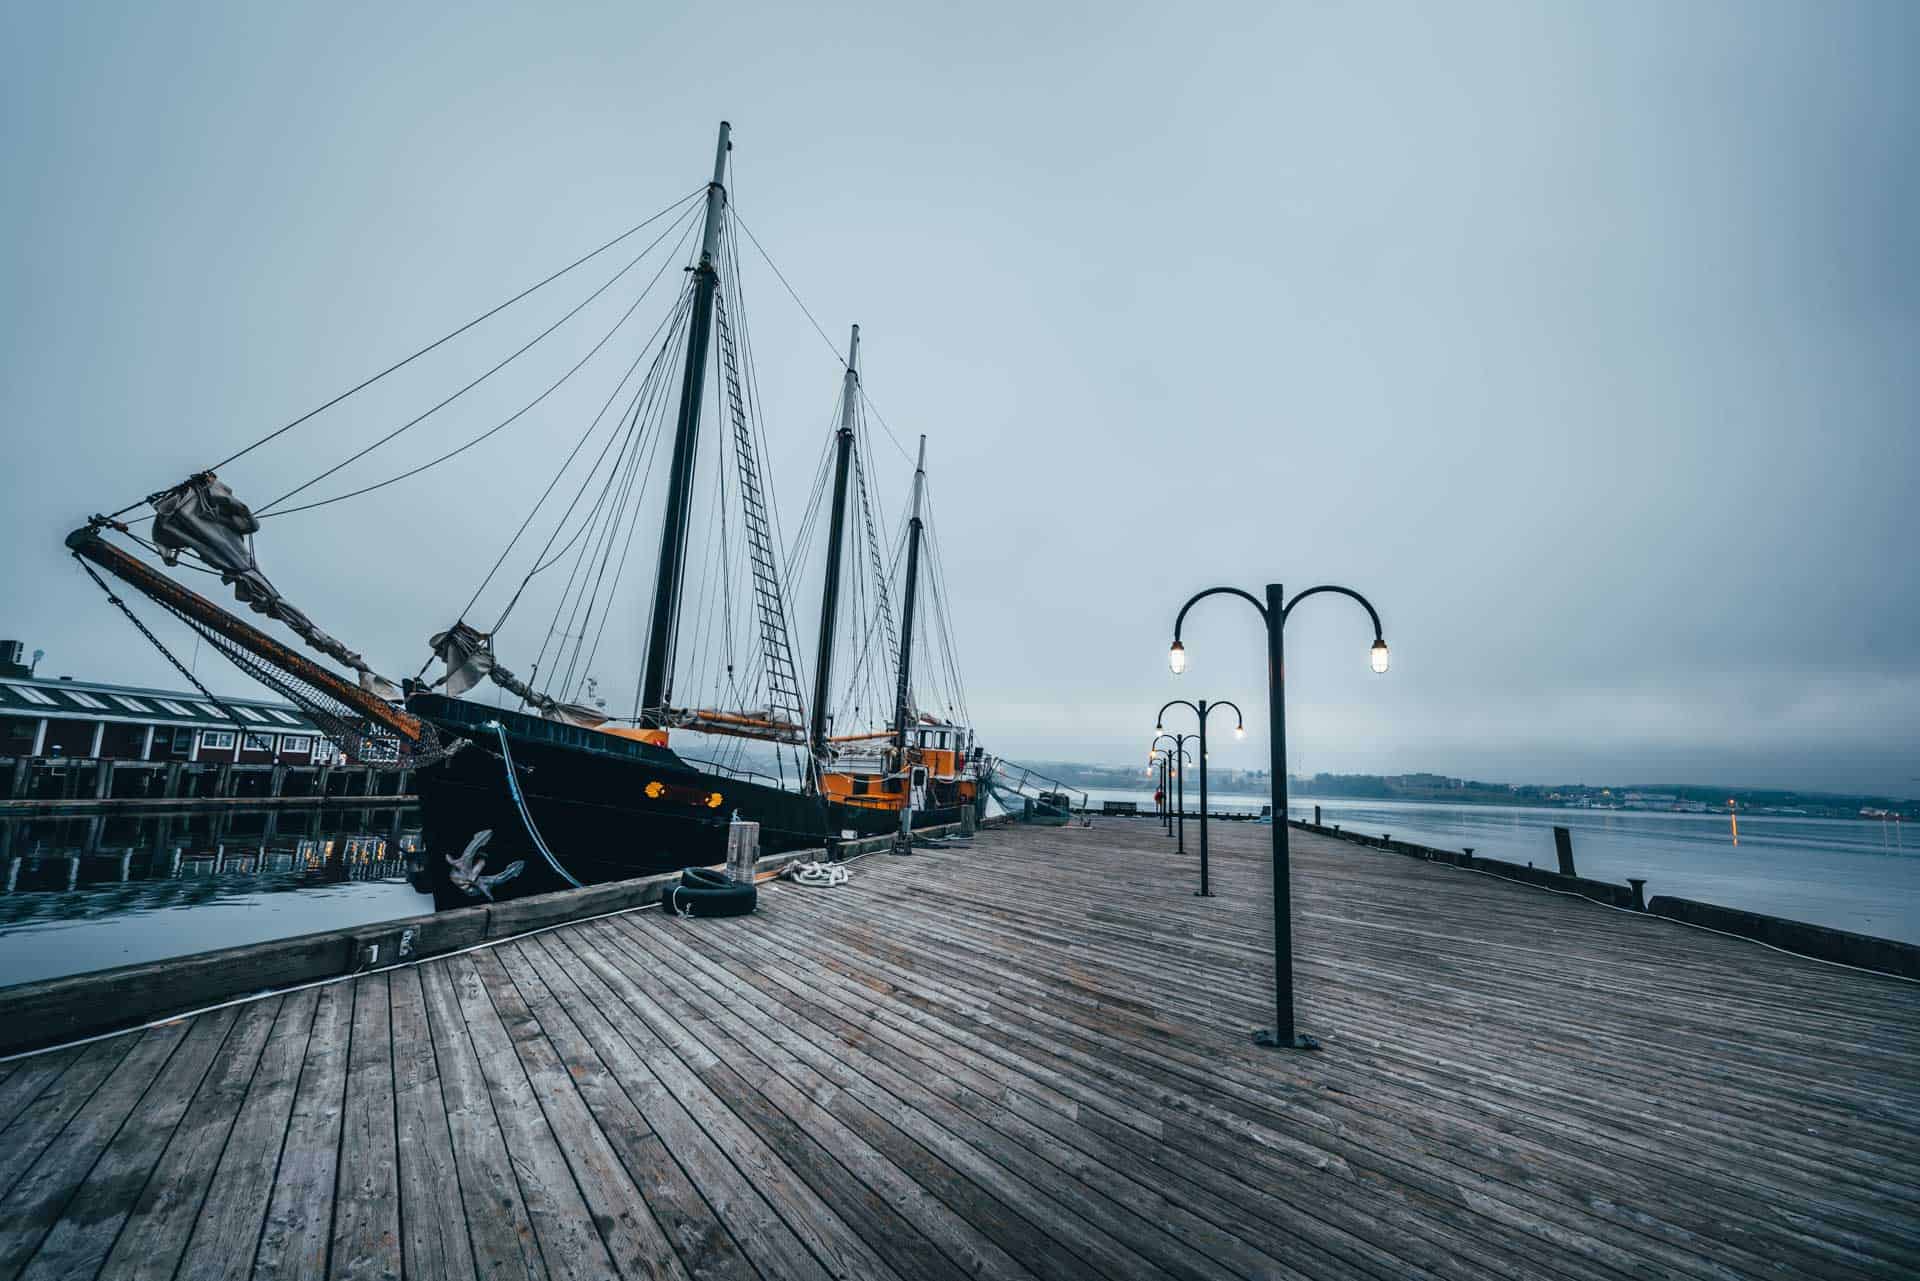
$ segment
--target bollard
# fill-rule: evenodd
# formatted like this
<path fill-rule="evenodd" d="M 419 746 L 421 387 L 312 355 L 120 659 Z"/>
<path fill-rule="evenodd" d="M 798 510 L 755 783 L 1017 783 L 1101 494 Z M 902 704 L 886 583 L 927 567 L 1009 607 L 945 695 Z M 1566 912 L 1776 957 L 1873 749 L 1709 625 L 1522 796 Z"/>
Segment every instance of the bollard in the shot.
<path fill-rule="evenodd" d="M 1472 864 L 1474 847 L 1463 847 L 1463 853 L 1456 857 L 1456 866 L 1471 868 Z"/>
<path fill-rule="evenodd" d="M 976 807 L 972 802 L 968 802 L 961 808 L 961 836 L 971 837 L 975 834 L 977 825 L 977 816 Z"/>
<path fill-rule="evenodd" d="M 753 885 L 759 852 L 760 823 L 740 820 L 736 812 L 728 828 L 727 851 L 727 874 L 738 883 Z"/>
<path fill-rule="evenodd" d="M 1576 875 L 1569 828 L 1556 825 L 1553 830 L 1560 874 L 1571 877 Z"/>
<path fill-rule="evenodd" d="M 1320 826 L 1322 821 L 1321 806 L 1317 805 L 1313 805 L 1313 822 L 1316 827 Z"/>
<path fill-rule="evenodd" d="M 1627 878 L 1632 891 L 1633 899 L 1633 910 L 1642 912 L 1646 910 L 1644 894 L 1644 887 L 1647 878 Z"/>
<path fill-rule="evenodd" d="M 1380 848 L 1384 850 L 1389 848 L 1391 839 L 1390 834 L 1383 833 L 1380 842 Z"/>

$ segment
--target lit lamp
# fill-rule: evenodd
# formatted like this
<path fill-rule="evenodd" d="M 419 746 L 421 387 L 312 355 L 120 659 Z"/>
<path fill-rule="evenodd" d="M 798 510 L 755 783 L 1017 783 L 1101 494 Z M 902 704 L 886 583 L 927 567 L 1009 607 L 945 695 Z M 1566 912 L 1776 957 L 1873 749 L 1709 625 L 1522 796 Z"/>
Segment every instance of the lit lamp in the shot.
<path fill-rule="evenodd" d="M 1255 1033 L 1256 1044 L 1305 1049 L 1317 1048 L 1317 1041 L 1299 1033 L 1294 1023 L 1293 994 L 1290 852 L 1288 839 L 1283 628 L 1294 607 L 1308 597 L 1329 593 L 1347 596 L 1365 610 L 1376 631 L 1370 654 L 1370 668 L 1379 675 L 1389 671 L 1390 659 L 1378 612 L 1361 594 L 1349 588 L 1328 584 L 1311 587 L 1287 599 L 1280 584 L 1269 584 L 1265 587 L 1264 600 L 1240 588 L 1221 586 L 1206 589 L 1189 598 L 1176 614 L 1168 657 L 1170 669 L 1178 676 L 1186 670 L 1186 658 L 1180 638 L 1185 617 L 1197 602 L 1217 594 L 1235 595 L 1252 606 L 1260 616 L 1266 633 L 1269 704 L 1268 723 L 1273 794 L 1272 835 L 1272 887 L 1273 945 L 1275 965 L 1274 1024 Z"/>

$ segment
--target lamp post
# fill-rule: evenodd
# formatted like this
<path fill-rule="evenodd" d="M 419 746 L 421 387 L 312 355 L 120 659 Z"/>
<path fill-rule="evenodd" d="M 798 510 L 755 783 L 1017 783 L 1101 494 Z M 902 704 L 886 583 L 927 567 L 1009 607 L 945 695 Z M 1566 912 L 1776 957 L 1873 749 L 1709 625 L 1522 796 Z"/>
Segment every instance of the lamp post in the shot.
<path fill-rule="evenodd" d="M 1244 717 L 1237 705 L 1228 699 L 1212 703 L 1202 698 L 1196 703 L 1176 698 L 1163 705 L 1157 718 L 1156 730 L 1167 710 L 1176 705 L 1183 706 L 1195 711 L 1199 723 L 1200 839 L 1200 886 L 1195 896 L 1209 897 L 1208 782 L 1207 720 L 1209 713 L 1223 707 L 1231 707 L 1236 717 L 1235 738 L 1244 738 Z"/>
<path fill-rule="evenodd" d="M 1165 771 L 1162 753 L 1156 748 L 1151 748 L 1149 754 L 1149 777 L 1154 781 L 1155 789 L 1156 821 L 1164 828 L 1166 823 L 1167 811 L 1164 801 L 1165 793 Z"/>
<path fill-rule="evenodd" d="M 1170 834 L 1177 833 L 1177 854 L 1184 854 L 1184 764 L 1192 759 L 1186 752 L 1185 744 L 1199 736 L 1165 731 L 1157 731 L 1158 736 L 1152 741 L 1157 744 L 1160 738 L 1171 739 L 1175 744 L 1172 756 L 1173 784 L 1175 792 L 1169 792 L 1169 801 L 1174 800 L 1177 792 L 1176 807 L 1173 811 L 1175 823 Z"/>
<path fill-rule="evenodd" d="M 1322 585 L 1306 589 L 1287 602 L 1280 584 L 1267 584 L 1264 602 L 1238 587 L 1212 587 L 1195 594 L 1178 611 L 1168 657 L 1171 670 L 1177 676 L 1187 668 L 1181 630 L 1188 611 L 1201 600 L 1216 594 L 1231 594 L 1246 600 L 1261 616 L 1266 628 L 1269 671 L 1270 763 L 1274 801 L 1272 848 L 1275 969 L 1275 1025 L 1253 1033 L 1256 1044 L 1285 1048 L 1315 1049 L 1319 1044 L 1311 1037 L 1298 1034 L 1294 1026 L 1291 951 L 1290 857 L 1287 818 L 1283 630 L 1291 610 L 1307 597 L 1325 593 L 1345 595 L 1365 608 L 1376 632 L 1369 659 L 1373 672 L 1383 674 L 1389 669 L 1389 654 L 1378 613 L 1362 595 L 1342 586 Z"/>

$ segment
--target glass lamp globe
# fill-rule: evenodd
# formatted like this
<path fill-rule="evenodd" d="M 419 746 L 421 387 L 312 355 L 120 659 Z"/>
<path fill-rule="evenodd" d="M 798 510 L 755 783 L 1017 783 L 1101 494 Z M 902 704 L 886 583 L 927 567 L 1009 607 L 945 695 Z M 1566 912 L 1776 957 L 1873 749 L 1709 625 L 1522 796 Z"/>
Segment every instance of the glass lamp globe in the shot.
<path fill-rule="evenodd" d="M 1372 671 L 1377 674 L 1384 674 L 1389 670 L 1390 662 L 1389 649 L 1384 639 L 1376 639 L 1371 648 L 1370 661 Z"/>
<path fill-rule="evenodd" d="M 1184 672 L 1186 665 L 1186 658 L 1183 645 L 1176 639 L 1172 644 L 1169 651 L 1169 665 L 1172 673 L 1177 675 Z"/>

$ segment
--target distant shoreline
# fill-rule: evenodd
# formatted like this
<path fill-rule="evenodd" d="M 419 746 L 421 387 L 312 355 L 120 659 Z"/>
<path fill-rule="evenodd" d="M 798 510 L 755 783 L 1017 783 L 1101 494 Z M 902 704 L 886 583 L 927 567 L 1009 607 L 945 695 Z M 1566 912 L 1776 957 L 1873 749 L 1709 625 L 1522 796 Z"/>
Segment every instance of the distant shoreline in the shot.
<path fill-rule="evenodd" d="M 1321 774 L 1312 778 L 1289 778 L 1289 800 L 1313 799 L 1505 806 L 1607 812 L 1723 814 L 1729 813 L 1867 821 L 1920 822 L 1920 801 L 1879 796 L 1809 792 L 1772 788 L 1719 788 L 1688 784 L 1654 783 L 1616 786 L 1504 784 L 1426 774 L 1390 776 Z M 1153 781 L 1137 767 L 1088 766 L 1062 762 L 1038 762 L 1062 782 L 1077 787 L 1153 791 Z M 1214 770 L 1213 790 L 1220 793 L 1267 794 L 1272 790 L 1265 771 Z M 1188 789 L 1196 787 L 1195 771 L 1189 766 Z"/>

